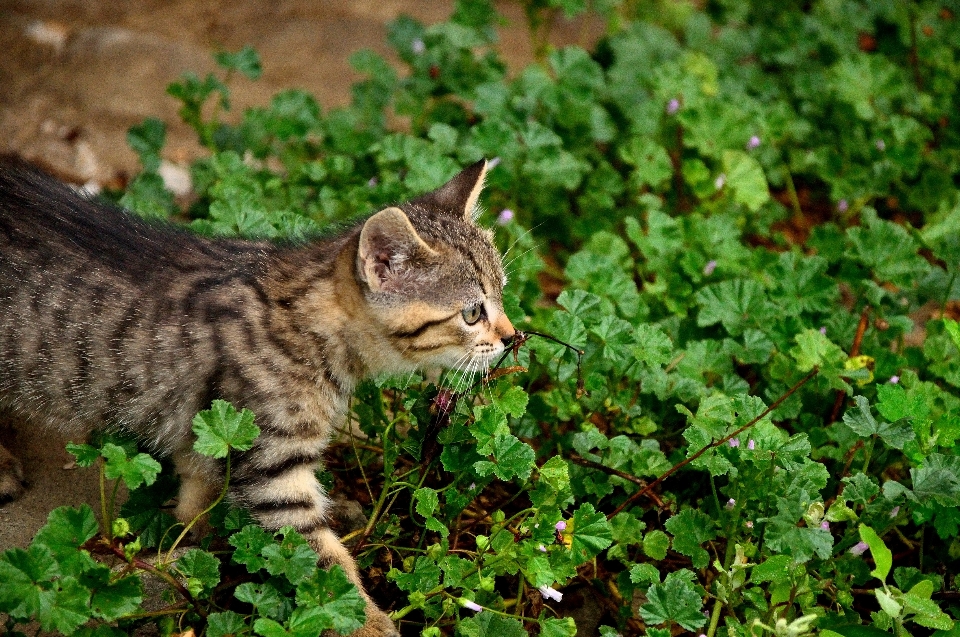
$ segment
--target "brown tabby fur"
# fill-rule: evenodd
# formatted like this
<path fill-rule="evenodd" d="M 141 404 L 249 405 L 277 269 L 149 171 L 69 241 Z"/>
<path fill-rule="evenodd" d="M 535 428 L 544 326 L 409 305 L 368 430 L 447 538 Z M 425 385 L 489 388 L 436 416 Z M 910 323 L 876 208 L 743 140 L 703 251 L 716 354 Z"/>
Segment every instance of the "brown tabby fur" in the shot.
<path fill-rule="evenodd" d="M 474 226 L 473 217 L 486 168 L 483 160 L 463 171 L 444 187 L 398 207 L 389 207 L 335 236 L 295 246 L 201 238 L 169 225 L 151 224 L 77 194 L 53 180 L 17 165 L 0 165 L 0 404 L 19 420 L 55 427 L 75 440 L 102 426 L 127 429 L 153 450 L 172 456 L 182 484 L 175 513 L 184 522 L 202 512 L 223 484 L 217 461 L 194 453 L 191 419 L 218 397 L 252 410 L 262 431 L 253 449 L 239 456 L 231 486 L 234 500 L 245 505 L 268 530 L 291 524 L 308 538 L 324 564 L 340 564 L 359 587 L 358 568 L 325 519 L 330 502 L 313 475 L 335 426 L 342 425 L 356 381 L 370 376 L 438 366 L 483 367 L 509 345 L 515 331 L 502 308 L 503 268 L 488 232 Z M 16 497 L 22 476 L 17 461 L 0 446 L 0 496 Z M 367 637 L 397 635 L 393 622 L 368 599 L 367 624 L 355 635 Z M 461 311 L 479 301 L 484 311 L 476 324 L 468 325 Z"/>

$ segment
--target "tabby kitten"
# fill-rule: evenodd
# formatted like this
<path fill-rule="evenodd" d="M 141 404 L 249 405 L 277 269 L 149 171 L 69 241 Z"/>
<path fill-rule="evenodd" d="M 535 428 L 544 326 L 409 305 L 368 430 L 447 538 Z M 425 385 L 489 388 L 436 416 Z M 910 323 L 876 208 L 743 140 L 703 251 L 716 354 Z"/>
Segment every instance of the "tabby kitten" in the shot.
<path fill-rule="evenodd" d="M 0 166 L 0 403 L 20 421 L 51 425 L 75 440 L 104 425 L 129 431 L 155 451 L 171 456 L 181 481 L 176 514 L 184 522 L 201 513 L 222 487 L 218 462 L 193 451 L 192 417 L 218 397 L 254 411 L 262 432 L 254 447 L 237 458 L 230 494 L 270 530 L 290 524 L 306 537 L 325 565 L 339 564 L 360 588 L 357 565 L 325 520 L 331 503 L 314 476 L 334 427 L 343 423 L 353 389 L 360 379 L 383 373 L 400 373 L 428 367 L 485 367 L 510 344 L 516 332 L 502 309 L 503 267 L 489 233 L 473 223 L 487 165 L 481 160 L 435 191 L 401 205 L 384 209 L 336 236 L 294 246 L 202 238 L 172 226 L 148 223 L 117 209 L 87 199 L 55 181 L 19 166 Z M 398 634 L 391 620 L 367 598 L 367 623 L 356 636 L 379 637 Z M 0 496 L 15 497 L 20 489 L 19 465 L 0 446 Z"/>

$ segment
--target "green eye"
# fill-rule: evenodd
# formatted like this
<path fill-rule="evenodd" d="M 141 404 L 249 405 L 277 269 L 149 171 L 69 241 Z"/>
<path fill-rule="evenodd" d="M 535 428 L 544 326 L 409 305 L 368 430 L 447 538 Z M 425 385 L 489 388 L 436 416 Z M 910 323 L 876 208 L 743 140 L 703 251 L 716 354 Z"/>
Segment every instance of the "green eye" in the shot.
<path fill-rule="evenodd" d="M 482 304 L 478 303 L 462 309 L 462 316 L 465 322 L 469 325 L 473 325 L 480 319 L 483 314 L 483 308 Z"/>

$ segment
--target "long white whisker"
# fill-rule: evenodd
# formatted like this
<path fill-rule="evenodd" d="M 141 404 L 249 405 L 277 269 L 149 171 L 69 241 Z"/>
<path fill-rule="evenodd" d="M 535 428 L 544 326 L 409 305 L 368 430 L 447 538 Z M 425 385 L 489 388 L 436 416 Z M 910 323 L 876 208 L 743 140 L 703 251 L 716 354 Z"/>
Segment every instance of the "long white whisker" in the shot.
<path fill-rule="evenodd" d="M 502 258 L 506 258 L 511 250 L 526 236 L 545 223 L 546 222 L 542 222 L 527 230 L 517 237 L 517 238 L 508 248 L 503 254 Z"/>
<path fill-rule="evenodd" d="M 539 243 L 538 243 L 513 258 L 509 261 L 503 265 L 504 271 L 505 270 L 518 259 L 521 258 L 533 250 L 539 247 Z"/>

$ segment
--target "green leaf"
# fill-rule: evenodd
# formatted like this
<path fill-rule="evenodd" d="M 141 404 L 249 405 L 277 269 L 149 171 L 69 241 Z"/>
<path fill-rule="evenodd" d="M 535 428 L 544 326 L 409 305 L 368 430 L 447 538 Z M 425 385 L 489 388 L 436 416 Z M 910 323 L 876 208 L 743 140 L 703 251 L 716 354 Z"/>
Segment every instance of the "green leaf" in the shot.
<path fill-rule="evenodd" d="M 888 614 L 893 619 L 899 618 L 902 611 L 902 606 L 895 600 L 891 594 L 882 589 L 879 588 L 874 590 L 875 595 L 882 610 Z"/>
<path fill-rule="evenodd" d="M 474 407 L 474 422 L 470 427 L 470 432 L 477 441 L 477 453 L 485 455 L 493 454 L 494 441 L 498 438 L 511 435 L 505 412 L 492 406 L 486 405 Z"/>
<path fill-rule="evenodd" d="M 541 637 L 575 637 L 577 633 L 577 627 L 575 621 L 572 617 L 565 617 L 563 618 L 545 618 L 540 620 L 541 629 L 540 634 Z"/>
<path fill-rule="evenodd" d="M 913 482 L 913 495 L 922 502 L 934 501 L 948 507 L 960 506 L 960 457 L 956 456 L 937 453 L 931 453 L 919 468 L 911 468 L 910 471 Z"/>
<path fill-rule="evenodd" d="M 47 522 L 38 532 L 33 543 L 45 545 L 50 550 L 65 573 L 78 574 L 90 568 L 95 564 L 87 552 L 77 549 L 96 535 L 99 527 L 94 513 L 89 505 L 84 504 L 78 509 L 67 507 L 59 507 L 48 515 Z"/>
<path fill-rule="evenodd" d="M 656 583 L 660 582 L 660 573 L 652 564 L 646 563 L 632 565 L 630 572 L 630 582 L 641 585 Z"/>
<path fill-rule="evenodd" d="M 279 619 L 280 611 L 287 601 L 281 597 L 277 589 L 269 582 L 258 584 L 251 582 L 245 582 L 236 587 L 233 595 L 239 600 L 251 604 L 256 608 L 259 615 Z"/>
<path fill-rule="evenodd" d="M 659 529 L 653 529 L 644 536 L 642 546 L 645 554 L 655 560 L 659 561 L 665 559 L 670 545 L 670 539 L 668 535 Z"/>
<path fill-rule="evenodd" d="M 733 190 L 735 201 L 744 205 L 754 213 L 770 199 L 769 191 L 766 178 L 758 161 L 751 156 L 742 151 L 725 150 L 722 156 L 722 161 L 728 187 Z"/>
<path fill-rule="evenodd" d="M 640 607 L 641 617 L 649 624 L 663 624 L 671 620 L 689 631 L 693 631 L 705 625 L 707 621 L 702 611 L 702 599 L 695 589 L 693 584 L 694 574 L 685 568 L 668 574 L 663 583 L 653 583 L 647 591 L 647 603 Z"/>
<path fill-rule="evenodd" d="M 246 565 L 248 572 L 253 573 L 265 567 L 266 561 L 261 555 L 262 550 L 274 541 L 272 536 L 261 527 L 257 525 L 247 525 L 242 530 L 231 535 L 228 542 L 237 549 L 233 552 L 232 559 L 234 563 Z"/>
<path fill-rule="evenodd" d="M 634 167 L 632 178 L 637 189 L 646 186 L 656 189 L 673 175 L 672 163 L 666 150 L 647 136 L 634 136 L 618 147 L 620 156 L 625 162 Z"/>
<path fill-rule="evenodd" d="M 523 416 L 526 411 L 527 405 L 529 398 L 526 392 L 521 387 L 513 386 L 504 391 L 499 397 L 494 398 L 493 403 L 496 405 L 505 413 L 516 418 Z"/>
<path fill-rule="evenodd" d="M 409 573 L 403 573 L 396 569 L 390 571 L 389 577 L 394 580 L 400 589 L 410 592 L 431 590 L 440 584 L 440 569 L 435 561 L 425 556 L 418 556 L 415 562 L 413 570 Z"/>
<path fill-rule="evenodd" d="M 50 550 L 42 545 L 32 545 L 26 550 L 18 548 L 7 550 L 0 558 L 0 611 L 9 612 L 13 617 L 27 618 L 38 612 L 42 604 L 42 596 L 49 595 L 49 591 L 37 585 L 42 582 L 49 582 L 61 574 Z"/>
<path fill-rule="evenodd" d="M 278 542 L 268 544 L 260 551 L 266 561 L 265 568 L 271 575 L 283 575 L 287 580 L 296 585 L 312 577 L 317 568 L 318 555 L 300 534 L 288 527 L 281 529 L 282 539 Z"/>
<path fill-rule="evenodd" d="M 193 448 L 199 453 L 217 458 L 225 458 L 231 448 L 240 451 L 245 451 L 250 449 L 261 430 L 254 424 L 254 414 L 246 408 L 239 412 L 229 403 L 222 400 L 214 400 L 211 409 L 199 412 L 193 419 L 193 431 L 197 437 Z"/>
<path fill-rule="evenodd" d="M 348 580 L 342 566 L 334 565 L 328 570 L 317 570 L 311 579 L 297 585 L 296 600 L 298 606 L 316 605 L 320 612 L 318 619 L 324 624 L 324 628 L 332 629 L 343 635 L 349 634 L 361 628 L 365 620 L 365 602 L 356 586 Z"/>
<path fill-rule="evenodd" d="M 111 622 L 140 611 L 143 601 L 143 584 L 139 576 L 132 575 L 110 582 L 111 571 L 103 567 L 102 572 L 102 579 L 95 585 L 87 583 L 93 590 L 90 606 L 96 617 Z"/>
<path fill-rule="evenodd" d="M 65 446 L 68 452 L 75 456 L 77 465 L 81 467 L 89 467 L 100 458 L 100 450 L 88 444 L 79 444 L 69 443 Z"/>
<path fill-rule="evenodd" d="M 228 637 L 249 629 L 247 625 L 245 616 L 239 614 L 233 611 L 211 613 L 207 618 L 207 629 L 206 633 L 207 637 Z"/>
<path fill-rule="evenodd" d="M 752 568 L 750 580 L 753 583 L 771 582 L 776 585 L 782 585 L 790 583 L 793 563 L 793 559 L 787 555 L 772 555 Z"/>
<path fill-rule="evenodd" d="M 176 566 L 182 575 L 189 580 L 194 580 L 200 587 L 197 591 L 209 592 L 220 582 L 219 561 L 214 555 L 200 549 L 194 548 L 189 550 L 177 560 Z"/>
<path fill-rule="evenodd" d="M 667 520 L 665 527 L 673 536 L 673 548 L 678 552 L 691 558 L 694 567 L 699 569 L 706 567 L 709 562 L 709 554 L 700 546 L 705 542 L 712 540 L 716 538 L 715 524 L 709 516 L 696 509 L 686 509 Z"/>
<path fill-rule="evenodd" d="M 215 53 L 214 57 L 218 65 L 225 69 L 230 70 L 238 71 L 251 80 L 258 80 L 262 73 L 262 67 L 259 55 L 252 47 L 248 45 L 236 53 L 232 53 L 224 51 Z"/>
<path fill-rule="evenodd" d="M 604 515 L 596 511 L 593 505 L 588 502 L 582 504 L 573 515 L 573 522 L 571 550 L 573 558 L 576 564 L 580 564 L 590 560 L 612 544 L 612 530 L 609 523 Z"/>
<path fill-rule="evenodd" d="M 869 547 L 874 559 L 876 567 L 870 574 L 884 582 L 892 567 L 892 552 L 888 549 L 883 541 L 872 528 L 863 524 L 859 524 L 858 529 L 861 540 L 865 542 Z"/>
<path fill-rule="evenodd" d="M 735 279 L 705 286 L 697 292 L 696 299 L 701 308 L 697 318 L 698 325 L 705 326 L 722 323 L 727 332 L 734 336 L 742 334 L 747 327 L 763 326 L 775 316 L 774 307 L 767 299 L 763 286 L 756 281 L 748 279 Z"/>
<path fill-rule="evenodd" d="M 558 493 L 570 488 L 569 468 L 567 463 L 561 456 L 553 456 L 539 468 L 539 472 L 541 480 L 547 483 L 554 491 Z"/>
<path fill-rule="evenodd" d="M 131 127 L 127 133 L 127 143 L 137 153 L 143 166 L 145 172 L 156 172 L 161 162 L 160 153 L 165 143 L 166 126 L 164 122 L 155 118 L 147 118 L 141 125 Z"/>
<path fill-rule="evenodd" d="M 859 435 L 863 437 L 868 437 L 872 435 L 878 435 L 890 446 L 901 450 L 904 444 L 914 438 L 915 434 L 912 428 L 906 421 L 902 420 L 895 423 L 877 422 L 872 415 L 868 400 L 863 396 L 858 395 L 853 398 L 857 406 L 847 410 L 843 417 L 843 422 Z"/>
<path fill-rule="evenodd" d="M 106 443 L 100 451 L 105 459 L 104 473 L 105 477 L 111 480 L 121 478 L 129 489 L 135 489 L 143 484 L 152 485 L 161 470 L 161 464 L 145 453 L 139 453 L 129 459 L 126 452 L 122 447 L 111 443 Z"/>
<path fill-rule="evenodd" d="M 516 619 L 487 612 L 481 612 L 474 616 L 461 619 L 457 626 L 457 635 L 463 637 L 527 637 L 528 633 L 524 629 L 522 624 Z"/>
<path fill-rule="evenodd" d="M 434 489 L 428 487 L 424 487 L 416 490 L 413 495 L 416 502 L 416 509 L 417 513 L 424 517 L 429 517 L 433 515 L 439 504 L 439 497 L 437 493 Z"/>
<path fill-rule="evenodd" d="M 90 619 L 90 591 L 82 585 L 73 577 L 65 577 L 54 582 L 51 589 L 45 592 L 51 596 L 41 595 L 41 604 L 35 616 L 45 631 L 58 631 L 66 635 L 72 634 L 75 629 Z"/>
<path fill-rule="evenodd" d="M 949 318 L 944 318 L 943 321 L 946 333 L 950 336 L 951 340 L 956 348 L 960 350 L 960 322 L 954 320 Z"/>
<path fill-rule="evenodd" d="M 493 461 L 478 461 L 474 463 L 475 470 L 482 476 L 494 474 L 500 479 L 506 481 L 516 477 L 526 480 L 531 474 L 535 466 L 535 460 L 536 454 L 530 446 L 512 435 L 500 435 L 493 440 L 492 451 Z"/>

